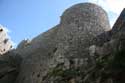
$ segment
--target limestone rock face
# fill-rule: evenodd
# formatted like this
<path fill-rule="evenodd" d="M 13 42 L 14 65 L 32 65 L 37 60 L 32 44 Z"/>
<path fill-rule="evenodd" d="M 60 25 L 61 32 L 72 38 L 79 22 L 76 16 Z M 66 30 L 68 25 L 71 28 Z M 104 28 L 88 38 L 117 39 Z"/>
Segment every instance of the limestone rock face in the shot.
<path fill-rule="evenodd" d="M 3 26 L 1 24 L 0 26 L 0 54 L 3 54 L 10 50 L 12 48 L 12 44 L 9 38 L 8 37 L 7 32 L 5 31 Z"/>
<path fill-rule="evenodd" d="M 15 83 L 17 75 L 18 75 L 18 73 L 20 65 L 21 59 L 14 51 L 15 50 L 11 50 L 11 51 L 5 53 L 1 56 L 0 57 L 0 83 Z"/>
<path fill-rule="evenodd" d="M 18 51 L 16 51 L 23 59 L 23 61 L 21 65 L 21 70 L 17 79 L 17 83 L 48 83 L 44 81 L 44 78 L 50 69 L 58 65 L 58 64 L 62 64 L 66 65 L 63 67 L 67 69 L 72 65 L 85 65 L 82 67 L 86 67 L 88 64 L 89 56 L 86 56 L 88 53 L 86 48 L 91 45 L 92 45 L 92 39 L 101 33 L 110 29 L 110 26 L 108 20 L 107 15 L 104 10 L 100 7 L 94 4 L 88 3 L 82 3 L 73 6 L 65 11 L 61 18 L 61 20 L 60 24 L 59 24 L 48 31 L 38 36 L 32 40 L 31 41 L 28 45 L 23 44 L 22 49 L 18 50 L 19 48 L 15 49 Z"/>

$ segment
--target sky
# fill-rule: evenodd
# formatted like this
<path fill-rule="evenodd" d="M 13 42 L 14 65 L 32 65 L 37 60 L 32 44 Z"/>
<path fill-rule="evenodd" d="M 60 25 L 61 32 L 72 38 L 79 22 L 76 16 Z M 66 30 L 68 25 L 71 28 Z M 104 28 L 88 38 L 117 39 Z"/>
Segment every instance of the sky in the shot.
<path fill-rule="evenodd" d="M 1 9 L 0 16 L 0 24 L 4 26 L 5 30 L 7 30 L 7 31 L 13 42 L 14 47 L 16 47 L 19 43 L 20 42 L 24 39 L 31 39 L 40 34 L 46 31 L 59 23 L 60 19 L 60 17 L 65 10 L 66 9 L 75 4 L 79 3 L 90 2 L 95 3 L 99 5 L 103 8 L 105 9 L 108 14 L 108 15 L 110 22 L 111 26 L 113 25 L 120 13 L 123 9 L 125 7 L 124 2 L 125 4 L 125 0 L 0 0 L 0 11 Z"/>

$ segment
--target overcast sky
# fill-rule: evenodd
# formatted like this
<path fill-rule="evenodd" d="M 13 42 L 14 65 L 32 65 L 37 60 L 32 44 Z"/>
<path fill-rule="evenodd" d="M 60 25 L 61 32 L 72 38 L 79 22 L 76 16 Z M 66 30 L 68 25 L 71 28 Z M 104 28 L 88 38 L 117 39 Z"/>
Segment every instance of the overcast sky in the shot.
<path fill-rule="evenodd" d="M 30 39 L 31 39 L 41 33 L 44 32 L 49 29 L 58 24 L 60 20 L 60 17 L 64 10 L 75 4 L 79 3 L 88 2 L 92 2 L 97 4 L 101 6 L 107 11 L 109 18 L 111 26 L 112 26 L 119 15 L 121 11 L 122 11 L 125 6 L 125 0 L 0 0 L 0 11 L 1 9 L 0 16 L 0 24 L 7 28 L 10 36 L 13 42 L 17 45 L 21 40 L 29 38 Z"/>

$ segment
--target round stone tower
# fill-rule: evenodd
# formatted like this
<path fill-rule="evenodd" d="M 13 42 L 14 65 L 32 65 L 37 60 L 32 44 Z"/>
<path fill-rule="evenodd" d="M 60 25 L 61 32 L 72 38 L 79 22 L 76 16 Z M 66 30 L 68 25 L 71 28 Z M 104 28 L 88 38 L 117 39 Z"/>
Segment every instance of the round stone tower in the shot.
<path fill-rule="evenodd" d="M 103 31 L 106 30 L 106 31 L 110 29 L 110 27 L 108 17 L 106 12 L 99 6 L 95 4 L 91 3 L 81 3 L 79 4 L 73 5 L 73 6 L 69 8 L 65 11 L 64 12 L 61 17 L 61 24 L 66 25 L 73 24 L 77 24 L 79 28 L 80 27 L 86 26 L 85 27 L 83 28 L 87 28 L 91 29 L 88 27 L 87 26 L 91 26 L 92 28 L 91 28 L 92 31 L 96 31 L 96 35 L 98 30 L 98 34 Z M 93 25 L 94 25 L 93 28 L 92 25 Z M 95 25 L 97 27 L 94 27 Z M 85 24 L 87 25 L 84 25 Z"/>
<path fill-rule="evenodd" d="M 61 17 L 60 28 L 58 31 L 59 45 L 57 45 L 58 50 L 57 56 L 59 55 L 63 55 L 67 57 L 85 57 L 84 55 L 86 50 L 86 47 L 88 47 L 93 44 L 93 38 L 100 34 L 101 33 L 110 29 L 110 27 L 107 14 L 100 6 L 90 3 L 79 3 L 81 4 L 77 4 L 69 8 L 65 11 Z"/>

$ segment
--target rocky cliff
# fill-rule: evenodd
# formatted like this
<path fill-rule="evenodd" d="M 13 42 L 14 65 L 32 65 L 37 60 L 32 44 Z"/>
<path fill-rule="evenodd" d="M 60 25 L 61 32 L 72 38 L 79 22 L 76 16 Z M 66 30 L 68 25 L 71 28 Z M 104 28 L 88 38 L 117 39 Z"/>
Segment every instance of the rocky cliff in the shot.
<path fill-rule="evenodd" d="M 1 61 L 0 66 L 1 64 L 0 75 L 0 83 L 124 83 L 125 72 L 124 67 L 125 69 L 124 58 L 124 38 L 125 10 L 123 10 L 123 11 L 118 19 L 112 29 L 110 27 L 107 15 L 105 11 L 100 7 L 94 4 L 90 3 L 81 3 L 79 4 L 73 5 L 73 6 L 69 8 L 62 14 L 60 24 L 57 25 L 51 29 L 46 32 L 39 35 L 33 39 L 31 40 L 24 40 L 19 44 L 17 48 L 10 51 L 4 54 L 3 55 L 0 60 Z"/>

